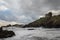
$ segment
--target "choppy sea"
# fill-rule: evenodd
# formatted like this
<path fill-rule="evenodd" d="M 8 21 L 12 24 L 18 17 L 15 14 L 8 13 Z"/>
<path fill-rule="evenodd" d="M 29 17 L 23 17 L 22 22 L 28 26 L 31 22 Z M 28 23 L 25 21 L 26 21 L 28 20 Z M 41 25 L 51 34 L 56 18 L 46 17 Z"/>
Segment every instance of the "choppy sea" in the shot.
<path fill-rule="evenodd" d="M 16 35 L 12 37 L 0 39 L 1 40 L 60 40 L 60 28 L 50 28 L 52 29 L 44 28 L 25 28 L 13 27 L 5 27 L 7 28 L 3 28 L 3 30 L 10 30 L 14 31 Z M 29 29 L 35 29 L 33 30 L 27 30 Z"/>

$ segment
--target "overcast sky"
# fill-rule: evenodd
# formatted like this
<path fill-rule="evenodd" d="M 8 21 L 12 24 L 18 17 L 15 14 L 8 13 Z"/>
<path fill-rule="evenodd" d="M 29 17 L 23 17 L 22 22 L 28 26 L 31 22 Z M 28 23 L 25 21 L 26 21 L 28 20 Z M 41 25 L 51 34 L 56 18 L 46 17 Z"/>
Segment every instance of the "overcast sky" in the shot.
<path fill-rule="evenodd" d="M 7 22 L 7 23 L 11 22 L 9 23 L 25 23 L 23 24 L 29 23 L 40 18 L 40 17 L 44 16 L 44 13 L 45 15 L 47 11 L 52 10 L 60 10 L 60 0 L 0 0 L 0 21 L 1 19 L 0 26 L 2 22 L 2 24 Z"/>

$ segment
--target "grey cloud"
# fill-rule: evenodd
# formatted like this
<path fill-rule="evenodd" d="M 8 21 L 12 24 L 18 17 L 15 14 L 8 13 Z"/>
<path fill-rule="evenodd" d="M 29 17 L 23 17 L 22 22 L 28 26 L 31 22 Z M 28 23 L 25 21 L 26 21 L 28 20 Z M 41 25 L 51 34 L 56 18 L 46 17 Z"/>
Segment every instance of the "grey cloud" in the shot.
<path fill-rule="evenodd" d="M 60 8 L 60 0 L 3 0 L 9 4 L 9 8 L 14 12 L 12 13 L 15 17 L 24 15 L 25 17 L 26 18 L 21 18 L 19 17 L 16 21 L 15 18 L 12 16 L 13 17 L 11 21 L 13 20 L 14 21 L 26 23 L 31 22 L 34 20 L 38 19 L 40 15 L 41 16 L 44 16 L 42 15 L 46 14 L 47 11 L 52 10 L 59 10 Z M 9 18 L 9 20 L 10 20 L 10 19 Z"/>
<path fill-rule="evenodd" d="M 0 11 L 0 20 L 11 21 L 16 21 L 16 17 L 10 12 L 12 11 L 6 10 L 4 11 Z"/>

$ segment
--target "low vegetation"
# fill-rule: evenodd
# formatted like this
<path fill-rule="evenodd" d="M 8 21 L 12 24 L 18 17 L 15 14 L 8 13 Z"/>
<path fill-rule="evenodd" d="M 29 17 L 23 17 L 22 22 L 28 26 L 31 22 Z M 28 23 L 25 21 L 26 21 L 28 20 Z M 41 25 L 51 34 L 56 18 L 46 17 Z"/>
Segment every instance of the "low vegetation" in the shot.
<path fill-rule="evenodd" d="M 43 17 L 35 21 L 24 26 L 25 27 L 38 27 L 51 28 L 60 28 L 60 15 L 56 15 L 52 16 L 52 12 L 47 13 L 49 14 L 45 14 L 45 17 Z"/>

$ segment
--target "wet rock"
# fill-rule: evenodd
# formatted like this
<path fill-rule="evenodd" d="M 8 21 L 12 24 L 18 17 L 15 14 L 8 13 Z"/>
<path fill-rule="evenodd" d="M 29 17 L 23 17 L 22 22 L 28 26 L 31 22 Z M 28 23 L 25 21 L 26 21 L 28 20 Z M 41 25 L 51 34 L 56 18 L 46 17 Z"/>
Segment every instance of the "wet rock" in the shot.
<path fill-rule="evenodd" d="M 30 30 L 36 30 L 34 29 L 27 29 Z"/>
<path fill-rule="evenodd" d="M 6 38 L 14 36 L 16 34 L 12 31 L 3 30 L 1 31 L 0 32 L 0 38 Z"/>

